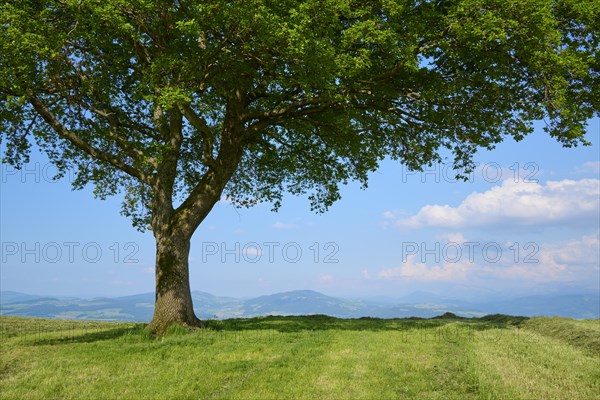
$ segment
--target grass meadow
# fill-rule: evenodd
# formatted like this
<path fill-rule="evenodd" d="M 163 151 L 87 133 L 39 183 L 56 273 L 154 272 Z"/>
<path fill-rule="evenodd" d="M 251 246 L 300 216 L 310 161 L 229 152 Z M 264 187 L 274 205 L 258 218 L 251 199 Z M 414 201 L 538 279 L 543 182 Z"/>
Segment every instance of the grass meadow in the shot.
<path fill-rule="evenodd" d="M 322 316 L 268 317 L 207 322 L 207 328 L 191 332 L 175 326 L 163 337 L 151 337 L 144 324 L 87 322 L 0 317 L 0 399 L 360 399 L 598 399 L 600 392 L 600 320 L 579 321 L 560 318 L 526 318 L 493 316 L 476 319 L 445 318 L 431 319 L 366 319 L 345 320 Z"/>

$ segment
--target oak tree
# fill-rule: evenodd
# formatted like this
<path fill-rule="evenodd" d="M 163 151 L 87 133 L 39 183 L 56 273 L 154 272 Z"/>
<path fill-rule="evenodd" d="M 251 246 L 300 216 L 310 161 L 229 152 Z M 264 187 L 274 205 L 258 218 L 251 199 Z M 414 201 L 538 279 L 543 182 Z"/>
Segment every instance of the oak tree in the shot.
<path fill-rule="evenodd" d="M 368 174 L 387 156 L 414 170 L 441 160 L 442 154 L 449 154 L 459 176 L 469 172 L 477 149 L 490 149 L 507 137 L 519 140 L 532 131 L 532 121 L 545 120 L 547 133 L 565 146 L 583 145 L 587 120 L 598 115 L 600 103 L 600 2 L 594 0 L 57 0 L 7 0 L 0 5 L 0 125 L 4 161 L 18 167 L 27 161 L 32 145 L 45 151 L 60 173 L 76 170 L 75 189 L 94 184 L 96 197 L 123 195 L 122 211 L 140 229 L 150 228 L 156 240 L 156 301 L 151 328 L 160 333 L 171 323 L 198 325 L 190 293 L 188 258 L 191 236 L 223 195 L 240 207 L 268 201 L 277 209 L 284 193 L 307 194 L 313 209 L 322 212 L 340 197 L 338 186 L 354 179 L 366 186 Z"/>

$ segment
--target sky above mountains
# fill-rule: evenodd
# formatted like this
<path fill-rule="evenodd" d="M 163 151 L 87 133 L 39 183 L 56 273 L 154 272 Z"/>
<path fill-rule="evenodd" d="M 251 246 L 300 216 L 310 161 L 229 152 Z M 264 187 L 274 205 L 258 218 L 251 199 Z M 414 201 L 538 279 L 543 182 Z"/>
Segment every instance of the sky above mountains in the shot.
<path fill-rule="evenodd" d="M 600 284 L 600 121 L 594 118 L 589 125 L 587 138 L 593 146 L 564 149 L 542 131 L 542 123 L 537 124 L 535 133 L 518 143 L 508 139 L 491 152 L 480 152 L 475 159 L 480 164 L 467 182 L 457 182 L 449 166 L 436 165 L 423 172 L 411 172 L 396 163 L 386 160 L 372 176 L 367 190 L 361 190 L 356 183 L 342 189 L 342 198 L 323 216 L 310 212 L 307 198 L 287 196 L 279 213 L 271 213 L 268 203 L 248 209 L 235 209 L 224 197 L 194 235 L 190 260 L 191 288 L 225 296 L 255 296 L 296 289 L 313 289 L 330 295 L 350 297 L 390 296 L 399 298 L 419 289 L 461 298 L 498 298 L 523 295 L 598 291 Z M 50 180 L 55 170 L 41 154 L 33 153 L 30 164 L 21 172 L 3 164 L 0 178 L 1 290 L 69 296 L 126 295 L 154 290 L 154 240 L 151 232 L 138 233 L 120 213 L 120 199 L 95 200 L 90 187 L 72 193 L 68 177 L 56 182 Z"/>

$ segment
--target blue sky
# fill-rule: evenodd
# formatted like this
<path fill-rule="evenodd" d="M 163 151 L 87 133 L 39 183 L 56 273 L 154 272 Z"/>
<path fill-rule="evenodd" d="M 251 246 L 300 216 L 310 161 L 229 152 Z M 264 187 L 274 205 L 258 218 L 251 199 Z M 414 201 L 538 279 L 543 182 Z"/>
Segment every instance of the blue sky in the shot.
<path fill-rule="evenodd" d="M 587 137 L 593 146 L 565 149 L 543 132 L 541 122 L 534 133 L 518 144 L 509 139 L 490 152 L 480 152 L 475 160 L 480 164 L 469 182 L 454 182 L 452 171 L 441 164 L 423 173 L 410 173 L 396 163 L 387 160 L 371 177 L 368 190 L 360 190 L 356 183 L 343 188 L 342 198 L 323 216 L 310 212 L 307 198 L 287 196 L 279 213 L 272 213 L 267 204 L 248 209 L 236 209 L 224 198 L 193 236 L 190 260 L 191 288 L 219 295 L 246 297 L 298 289 L 311 289 L 341 297 L 403 296 L 420 289 L 454 297 L 473 299 L 553 293 L 576 293 L 600 290 L 600 260 L 600 120 L 591 120 Z M 0 273 L 0 289 L 30 293 L 69 296 L 115 296 L 154 291 L 154 242 L 151 232 L 138 233 L 120 213 L 120 199 L 95 200 L 90 188 L 73 192 L 68 178 L 55 182 L 50 179 L 54 171 L 43 156 L 35 153 L 29 165 L 21 172 L 3 164 L 0 178 L 2 266 Z"/>

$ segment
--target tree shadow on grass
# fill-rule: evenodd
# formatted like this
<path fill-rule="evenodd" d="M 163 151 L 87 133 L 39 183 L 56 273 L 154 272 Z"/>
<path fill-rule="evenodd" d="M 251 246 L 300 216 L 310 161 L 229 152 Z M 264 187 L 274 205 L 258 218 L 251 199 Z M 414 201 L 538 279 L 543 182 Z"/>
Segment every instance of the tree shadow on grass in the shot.
<path fill-rule="evenodd" d="M 52 332 L 34 332 L 26 337 L 25 340 L 28 344 L 35 346 L 68 344 L 83 343 L 91 343 L 100 341 L 113 340 L 127 336 L 148 337 L 149 333 L 145 330 L 146 324 L 140 324 L 135 326 L 108 328 L 86 329 L 76 328 Z"/>
<path fill-rule="evenodd" d="M 371 331 L 393 331 L 415 329 L 437 328 L 456 323 L 463 324 L 475 330 L 499 329 L 516 327 L 529 318 L 504 315 L 490 315 L 480 318 L 463 318 L 448 313 L 442 316 L 431 318 L 417 318 L 419 317 L 386 319 L 366 317 L 355 319 L 343 319 L 322 315 L 294 316 L 271 316 L 239 319 L 213 320 L 205 321 L 207 329 L 219 331 L 273 330 L 283 332 L 317 331 L 330 330 Z"/>
<path fill-rule="evenodd" d="M 205 327 L 191 332 L 186 329 L 175 330 L 166 336 L 210 332 L 232 333 L 269 331 L 282 333 L 323 332 L 334 330 L 347 331 L 368 331 L 377 332 L 390 331 L 403 332 L 433 329 L 450 329 L 457 324 L 472 331 L 515 328 L 528 319 L 527 317 L 519 317 L 504 315 L 490 315 L 480 318 L 464 318 L 451 314 L 446 314 L 433 318 L 420 318 L 416 317 L 387 319 L 366 317 L 355 319 L 345 319 L 322 315 L 292 316 L 270 316 L 238 319 L 216 320 L 204 320 Z M 125 326 L 88 328 L 75 325 L 58 331 L 30 331 L 19 340 L 22 343 L 34 346 L 88 343 L 131 337 L 136 341 L 152 340 L 153 336 L 147 329 L 147 324 L 140 323 L 135 325 Z"/>

